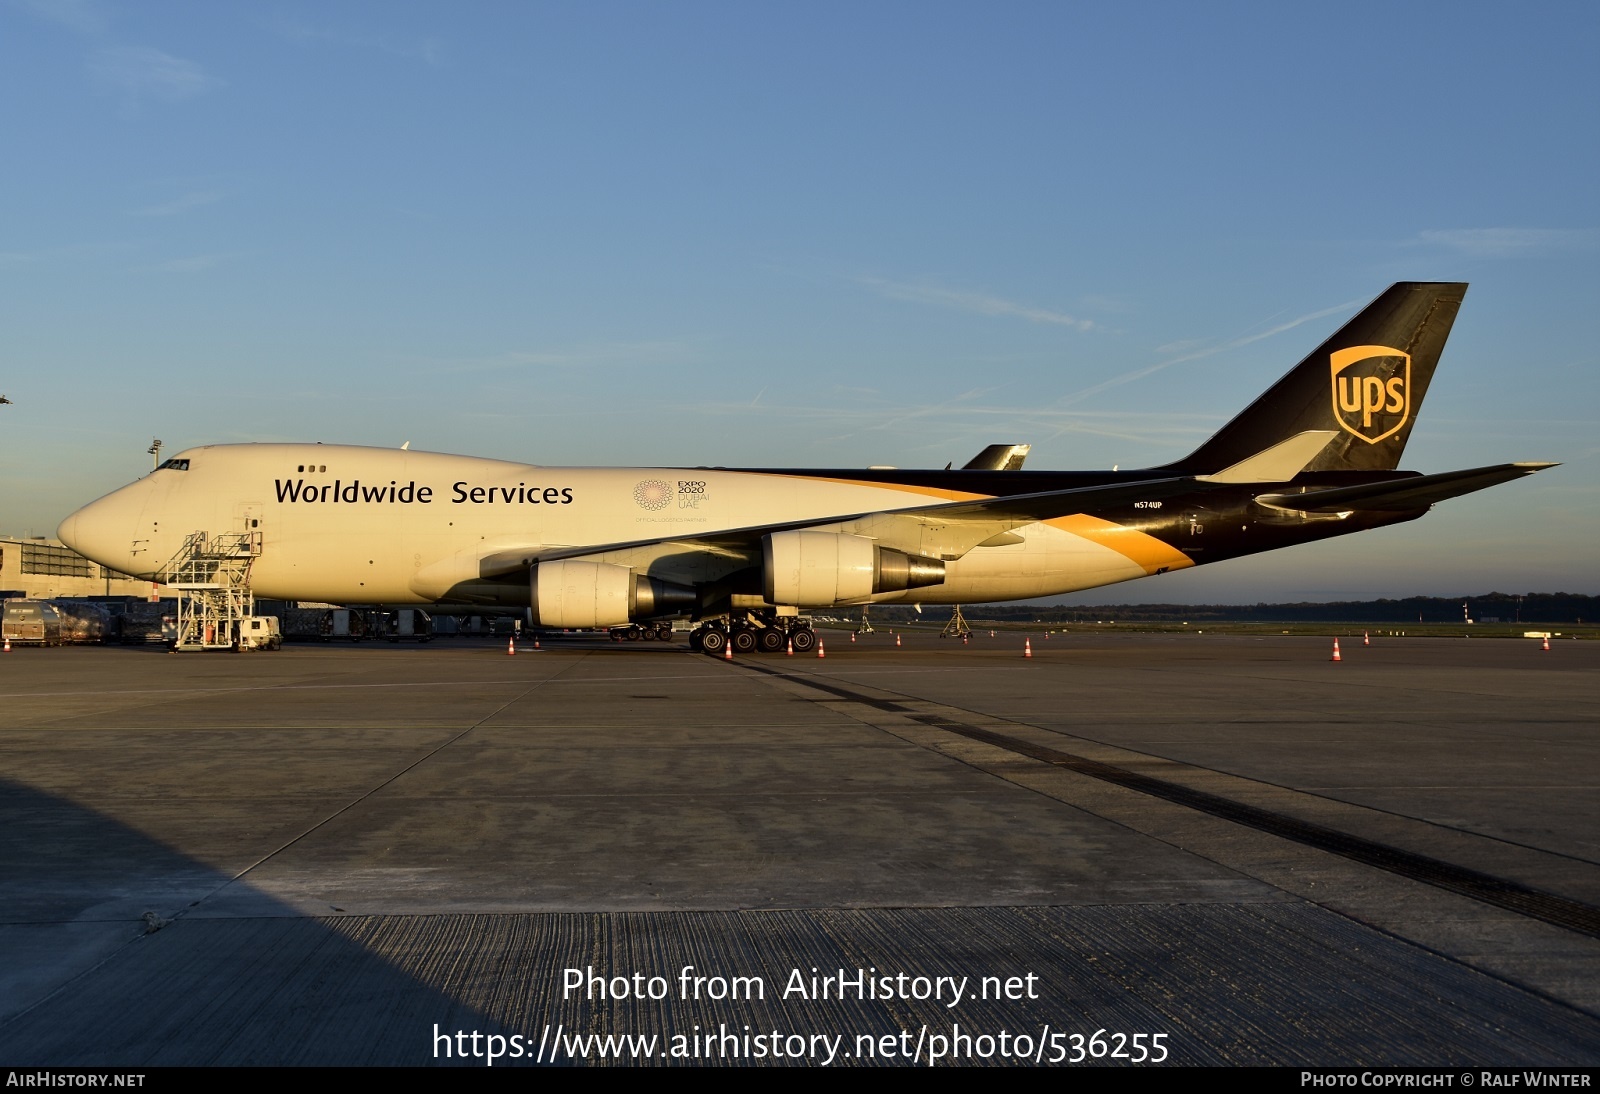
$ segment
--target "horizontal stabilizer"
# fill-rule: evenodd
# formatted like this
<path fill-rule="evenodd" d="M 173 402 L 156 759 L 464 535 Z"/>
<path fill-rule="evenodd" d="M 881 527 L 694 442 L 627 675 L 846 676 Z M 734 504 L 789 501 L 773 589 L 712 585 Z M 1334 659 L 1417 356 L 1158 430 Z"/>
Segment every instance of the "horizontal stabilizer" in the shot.
<path fill-rule="evenodd" d="M 1272 508 L 1308 512 L 1366 511 L 1401 511 L 1425 508 L 1433 504 L 1532 474 L 1558 464 L 1539 462 L 1521 462 L 1295 494 L 1262 494 L 1255 501 Z"/>

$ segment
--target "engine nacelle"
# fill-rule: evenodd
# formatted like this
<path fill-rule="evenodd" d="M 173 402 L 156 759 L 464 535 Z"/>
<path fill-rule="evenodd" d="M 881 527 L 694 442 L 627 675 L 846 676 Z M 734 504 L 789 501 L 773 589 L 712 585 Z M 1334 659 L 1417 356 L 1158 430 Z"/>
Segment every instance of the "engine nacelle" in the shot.
<path fill-rule="evenodd" d="M 911 555 L 895 549 L 881 547 L 868 537 L 825 532 L 791 531 L 771 534 L 763 538 L 763 590 L 767 603 L 812 608 L 862 602 L 874 594 L 899 591 L 939 584 L 945 580 L 945 562 Z"/>
<path fill-rule="evenodd" d="M 635 573 L 628 567 L 582 560 L 562 560 L 536 564 L 531 571 L 531 604 L 535 625 L 574 628 L 600 628 L 625 625 L 630 622 L 695 608 L 698 599 L 694 589 Z"/>

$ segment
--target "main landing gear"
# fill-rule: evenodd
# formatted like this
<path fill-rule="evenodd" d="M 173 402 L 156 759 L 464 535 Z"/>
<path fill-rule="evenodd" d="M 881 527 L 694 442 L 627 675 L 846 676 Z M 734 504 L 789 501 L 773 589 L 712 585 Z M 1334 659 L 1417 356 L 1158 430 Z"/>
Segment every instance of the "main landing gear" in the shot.
<path fill-rule="evenodd" d="M 691 649 L 720 657 L 730 645 L 736 654 L 784 652 L 791 644 L 795 653 L 807 653 L 815 649 L 818 641 L 809 619 L 752 611 L 707 621 L 691 632 L 689 639 Z"/>

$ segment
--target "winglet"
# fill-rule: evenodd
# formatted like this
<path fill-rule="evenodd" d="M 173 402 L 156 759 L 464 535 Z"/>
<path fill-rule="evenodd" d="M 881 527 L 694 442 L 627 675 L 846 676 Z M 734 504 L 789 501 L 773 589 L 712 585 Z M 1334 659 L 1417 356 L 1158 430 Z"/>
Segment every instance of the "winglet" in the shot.
<path fill-rule="evenodd" d="M 1020 470 L 1031 449 L 1031 444 L 993 444 L 988 446 L 965 465 L 962 470 L 1015 471 Z"/>

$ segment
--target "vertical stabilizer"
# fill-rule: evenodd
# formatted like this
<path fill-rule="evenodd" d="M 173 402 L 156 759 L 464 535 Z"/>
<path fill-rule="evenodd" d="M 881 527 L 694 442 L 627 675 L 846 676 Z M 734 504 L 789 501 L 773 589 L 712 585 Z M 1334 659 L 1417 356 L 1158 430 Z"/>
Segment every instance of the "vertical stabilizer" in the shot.
<path fill-rule="evenodd" d="M 1467 287 L 1465 283 L 1401 283 L 1389 288 L 1190 456 L 1161 468 L 1205 474 L 1227 469 L 1292 437 L 1310 431 L 1330 431 L 1334 436 L 1304 470 L 1389 470 L 1396 469 Z"/>

